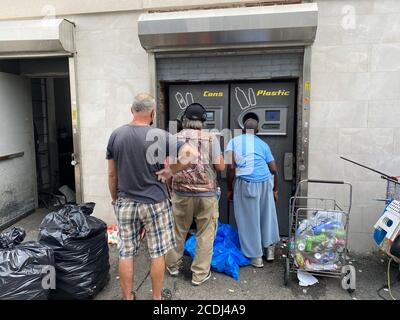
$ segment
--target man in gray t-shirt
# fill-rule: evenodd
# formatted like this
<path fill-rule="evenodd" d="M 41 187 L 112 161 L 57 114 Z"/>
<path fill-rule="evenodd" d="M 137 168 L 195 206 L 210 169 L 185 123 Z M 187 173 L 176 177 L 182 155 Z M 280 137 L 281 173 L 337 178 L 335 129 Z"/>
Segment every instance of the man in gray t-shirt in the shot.
<path fill-rule="evenodd" d="M 156 173 L 163 169 L 163 165 L 164 161 L 169 154 L 176 154 L 177 150 L 182 144 L 176 140 L 174 136 L 163 130 L 141 125 L 131 124 L 126 124 L 115 130 L 111 135 L 107 148 L 107 160 L 113 159 L 116 163 L 118 168 L 117 174 L 118 178 L 117 196 L 123 198 L 129 198 L 138 202 L 155 204 L 163 201 L 168 198 L 168 194 L 166 184 L 158 180 Z M 159 162 L 156 157 L 149 148 L 153 148 L 164 154 L 158 154 Z M 158 137 L 153 141 L 152 136 Z"/>
<path fill-rule="evenodd" d="M 151 274 L 153 290 L 153 299 L 161 299 L 165 268 L 165 254 L 176 245 L 173 220 L 170 202 L 165 182 L 172 174 L 188 167 L 197 156 L 197 152 L 187 144 L 177 143 L 176 138 L 165 131 L 151 127 L 155 114 L 155 101 L 153 97 L 144 93 L 136 96 L 132 106 L 133 119 L 130 123 L 115 130 L 111 135 L 108 143 L 106 157 L 108 161 L 108 184 L 117 219 L 119 234 L 118 238 L 120 283 L 122 288 L 124 299 L 129 300 L 136 299 L 133 292 L 134 264 L 134 257 L 138 252 L 141 240 L 146 234 L 147 244 L 151 259 Z M 164 168 L 164 164 L 169 159 L 180 159 L 177 163 L 169 161 L 170 165 Z"/>

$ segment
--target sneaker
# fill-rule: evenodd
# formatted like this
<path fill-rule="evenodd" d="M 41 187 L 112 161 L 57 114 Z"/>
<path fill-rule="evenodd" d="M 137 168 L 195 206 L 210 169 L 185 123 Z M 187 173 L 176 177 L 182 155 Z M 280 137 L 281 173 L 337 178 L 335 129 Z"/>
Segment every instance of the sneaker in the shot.
<path fill-rule="evenodd" d="M 208 280 L 210 279 L 211 275 L 211 270 L 208 275 L 203 279 L 199 281 L 193 280 L 192 278 L 192 285 L 197 286 L 201 285 L 202 284 Z"/>
<path fill-rule="evenodd" d="M 269 261 L 274 261 L 275 255 L 275 247 L 276 246 L 272 245 L 267 248 L 267 255 L 266 260 Z"/>
<path fill-rule="evenodd" d="M 259 258 L 252 258 L 251 261 L 251 265 L 257 268 L 261 268 L 265 266 L 264 265 L 263 262 L 262 257 L 257 257 Z"/>
<path fill-rule="evenodd" d="M 180 272 L 179 273 L 179 268 L 175 267 L 169 267 L 167 266 L 166 268 L 169 274 L 174 277 L 178 276 Z"/>

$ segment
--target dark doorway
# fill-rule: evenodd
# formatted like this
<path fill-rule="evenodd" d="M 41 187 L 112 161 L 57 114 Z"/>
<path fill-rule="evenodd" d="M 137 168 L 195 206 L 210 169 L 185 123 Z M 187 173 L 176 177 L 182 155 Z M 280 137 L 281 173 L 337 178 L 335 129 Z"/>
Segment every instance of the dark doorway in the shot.
<path fill-rule="evenodd" d="M 75 201 L 74 197 L 75 187 L 74 168 L 71 164 L 71 159 L 73 152 L 72 127 L 72 123 L 70 107 L 71 105 L 70 95 L 69 78 L 62 77 L 60 78 L 37 78 L 31 79 L 31 83 L 33 114 L 35 133 L 36 166 L 37 170 L 37 185 L 39 202 L 39 206 L 43 206 L 47 207 L 65 202 Z"/>
<path fill-rule="evenodd" d="M 28 58 L 20 59 L 0 60 L 0 73 L 1 91 L 0 115 L 2 119 L 7 119 L 2 126 L 3 144 L 0 145 L 0 158 L 5 158 L 0 164 L 0 179 L 2 173 L 8 178 L 0 182 L 0 191 L 4 195 L 0 204 L 0 228 L 4 228 L 34 211 L 39 207 L 44 207 L 51 210 L 56 206 L 69 202 L 75 202 L 75 175 L 74 168 L 71 164 L 71 154 L 73 153 L 69 64 L 68 58 Z"/>

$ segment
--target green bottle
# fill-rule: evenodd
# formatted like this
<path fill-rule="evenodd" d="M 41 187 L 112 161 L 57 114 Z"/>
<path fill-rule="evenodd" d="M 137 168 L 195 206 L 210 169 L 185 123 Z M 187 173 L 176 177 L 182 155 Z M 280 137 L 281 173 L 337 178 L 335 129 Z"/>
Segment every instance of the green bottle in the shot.
<path fill-rule="evenodd" d="M 305 248 L 307 252 L 312 252 L 313 250 L 314 244 L 318 245 L 320 243 L 326 240 L 326 235 L 322 233 L 322 234 L 315 236 L 307 236 L 306 239 L 306 248 Z"/>
<path fill-rule="evenodd" d="M 342 229 L 335 229 L 335 237 L 339 239 L 343 239 L 345 236 L 345 231 Z"/>
<path fill-rule="evenodd" d="M 309 237 L 306 237 L 306 252 L 312 252 L 313 245 L 313 241 L 311 236 L 307 236 Z"/>

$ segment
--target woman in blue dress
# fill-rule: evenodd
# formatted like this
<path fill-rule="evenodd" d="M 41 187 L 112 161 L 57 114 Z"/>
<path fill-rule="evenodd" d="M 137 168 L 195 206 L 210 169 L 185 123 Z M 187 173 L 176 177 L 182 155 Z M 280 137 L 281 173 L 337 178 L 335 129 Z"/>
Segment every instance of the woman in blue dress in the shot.
<path fill-rule="evenodd" d="M 230 140 L 226 148 L 226 159 L 232 159 L 231 163 L 228 167 L 228 198 L 234 202 L 234 210 L 239 236 L 242 251 L 244 255 L 251 259 L 251 262 L 254 267 L 263 267 L 263 261 L 262 257 L 264 253 L 268 261 L 274 261 L 274 244 L 280 241 L 276 208 L 275 204 L 278 198 L 278 175 L 276 163 L 268 145 L 256 135 L 258 128 L 258 121 L 251 118 L 244 122 L 244 129 L 242 134 Z"/>

